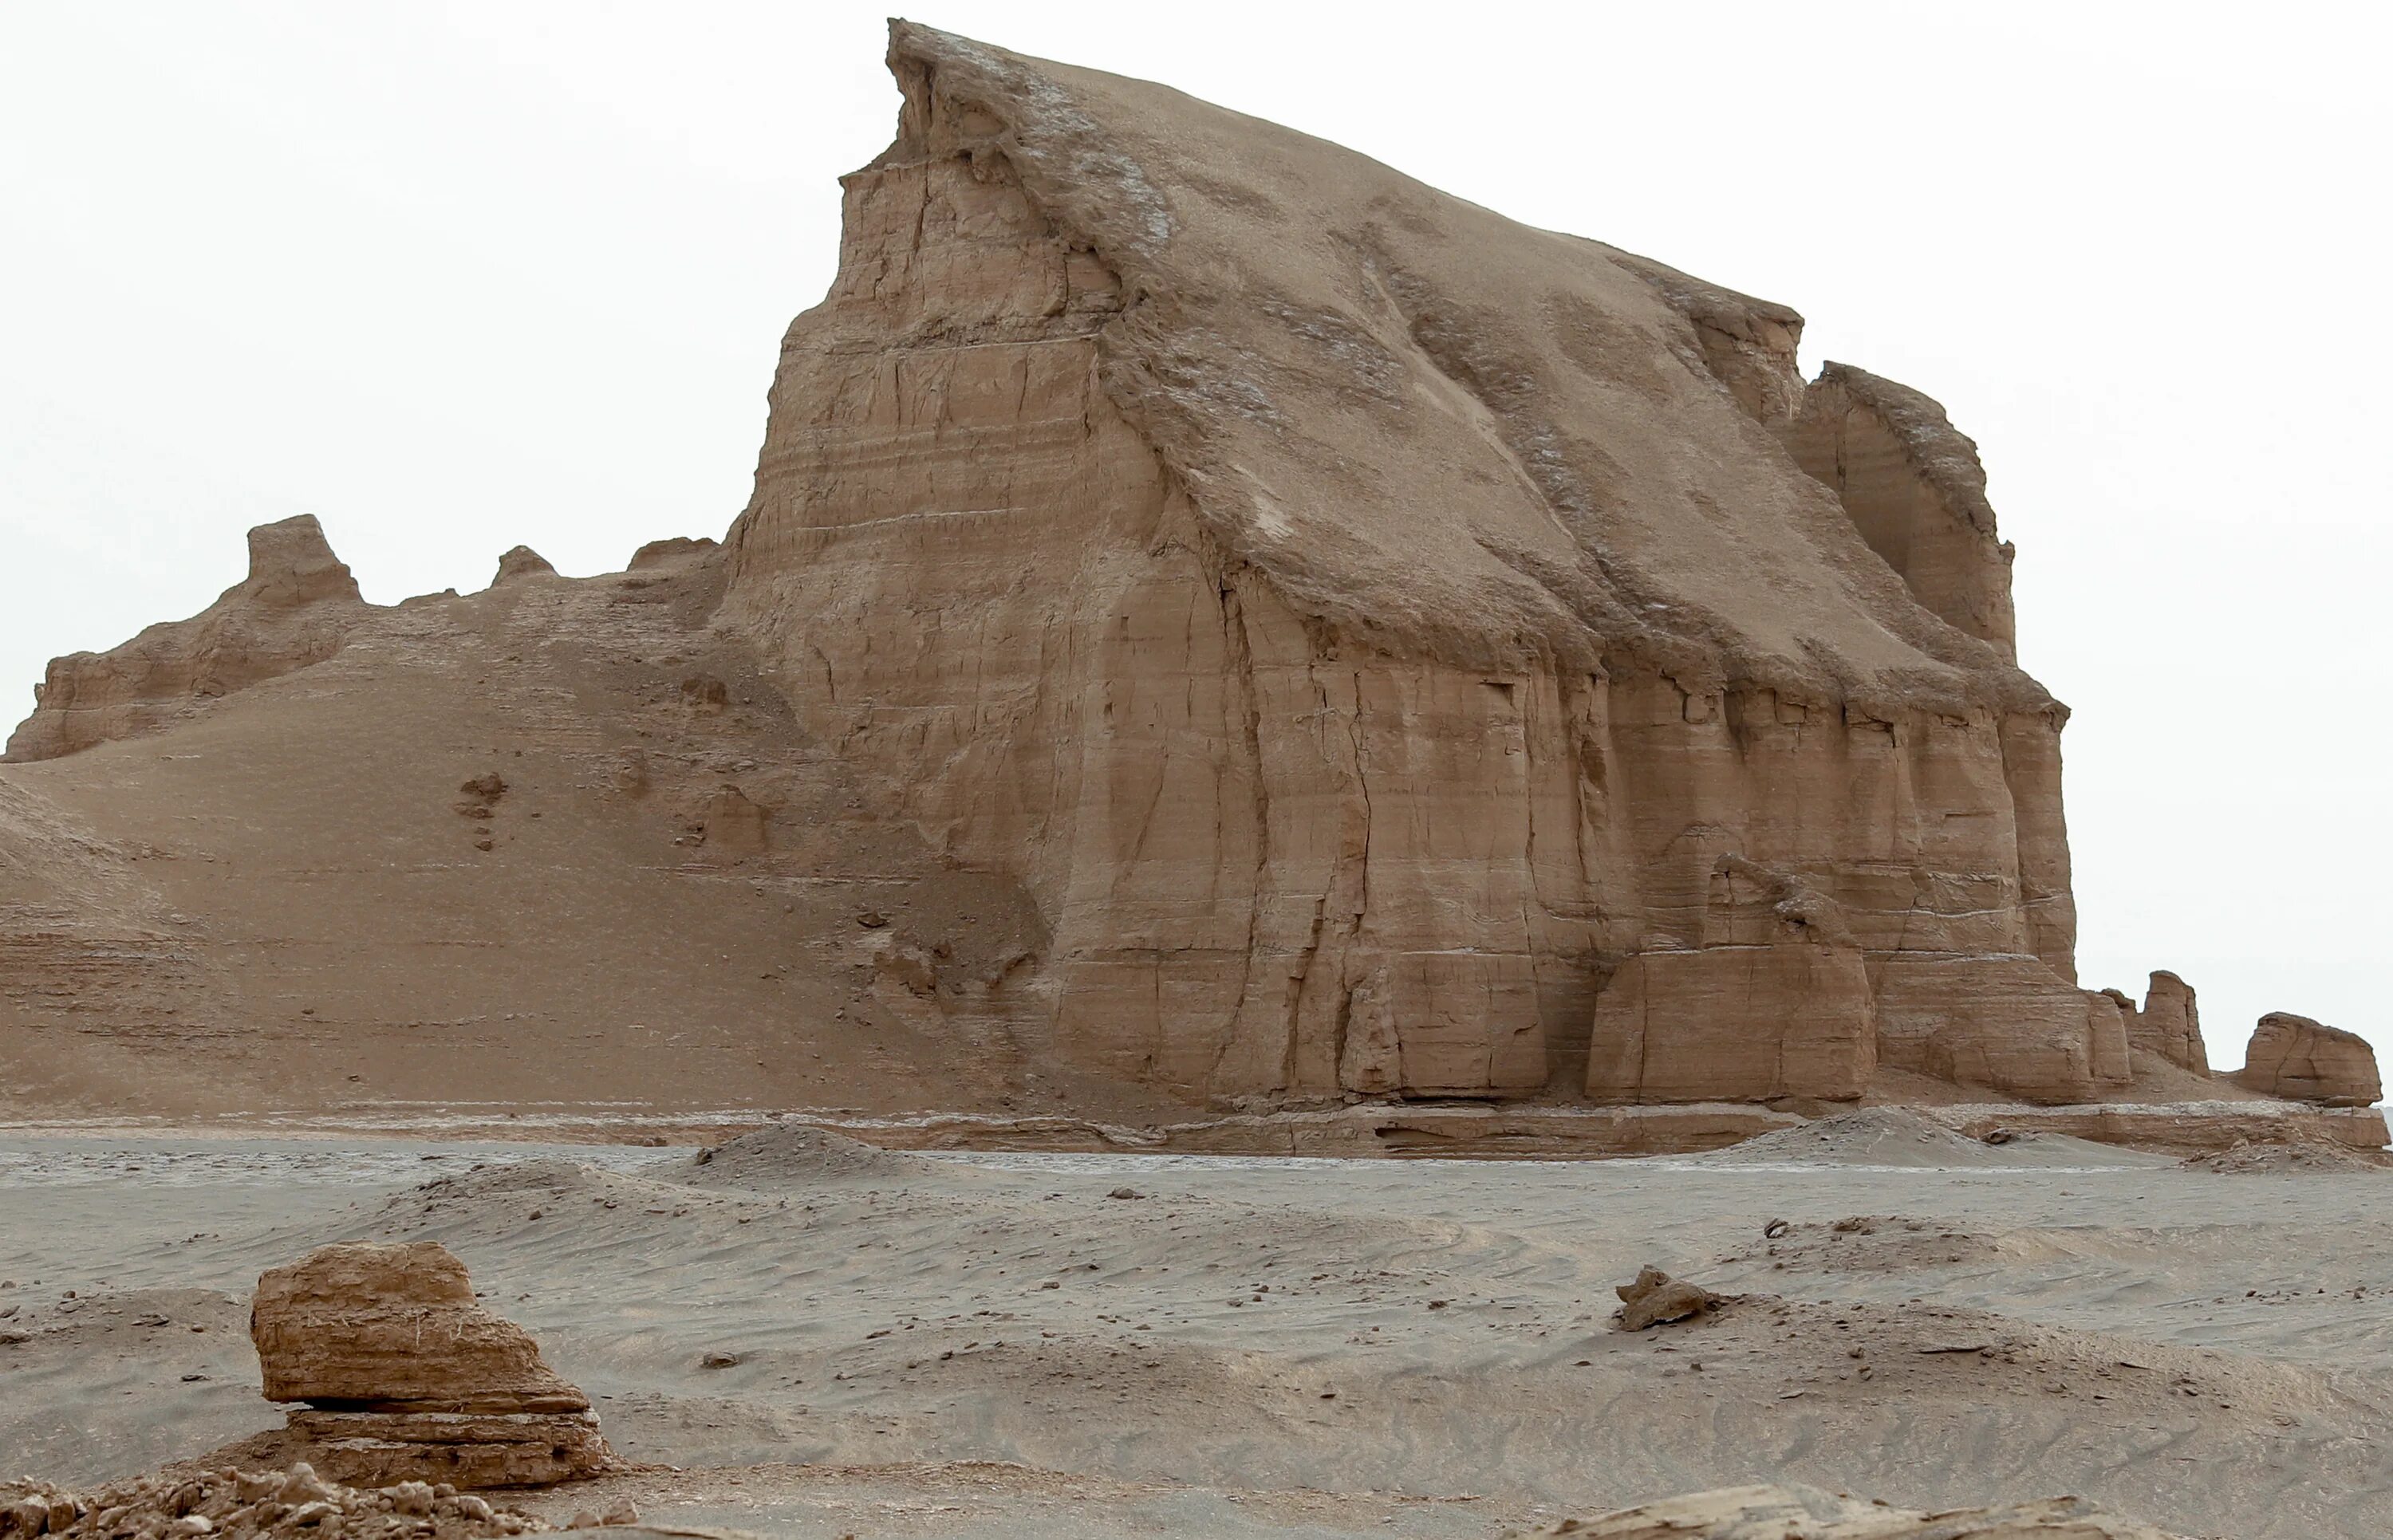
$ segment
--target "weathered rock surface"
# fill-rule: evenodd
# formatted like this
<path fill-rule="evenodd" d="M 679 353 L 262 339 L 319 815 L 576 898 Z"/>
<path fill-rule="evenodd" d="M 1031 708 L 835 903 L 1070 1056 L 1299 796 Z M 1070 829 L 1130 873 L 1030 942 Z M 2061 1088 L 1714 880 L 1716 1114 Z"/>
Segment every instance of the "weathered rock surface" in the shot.
<path fill-rule="evenodd" d="M 379 1484 L 400 1480 L 441 1481 L 479 1487 L 542 1485 L 601 1470 L 612 1462 L 585 1395 L 547 1368 L 529 1333 L 480 1308 L 463 1263 L 438 1242 L 335 1244 L 260 1276 L 250 1324 L 268 1400 L 309 1403 L 288 1416 L 289 1430 L 306 1442 L 320 1466 L 340 1479 Z"/>
<path fill-rule="evenodd" d="M 2010 1506 L 1922 1512 L 1790 1484 L 1731 1488 L 1680 1496 L 1592 1519 L 1568 1519 L 1527 1532 L 1514 1532 L 1510 1540 L 1568 1535 L 1591 1540 L 2173 1540 L 2172 1536 L 2148 1525 L 2103 1513 L 2082 1498 L 2060 1497 Z"/>
<path fill-rule="evenodd" d="M 2014 1048 L 2000 1019 L 1971 1026 L 1947 1063 L 2014 1094 L 2067 1100 L 2096 1084 L 2087 1009 L 2071 986 L 2073 932 L 2057 777 L 2060 707 L 2007 661 L 2007 579 L 1968 445 L 1925 399 L 1850 372 L 1807 389 L 1794 371 L 1800 318 L 1594 243 L 1518 227 L 1329 145 L 1141 84 L 1038 61 L 900 22 L 890 57 L 907 98 L 896 143 L 848 181 L 841 277 L 786 338 L 753 500 L 732 531 L 725 618 L 757 640 L 789 691 L 960 860 L 1021 874 L 1055 929 L 1046 994 L 1024 1012 L 1075 1064 L 1198 1097 L 1340 1092 L 1499 1096 L 1581 1083 L 1632 1099 L 1849 1090 L 1869 1073 L 1865 961 L 1916 958 L 1963 973 L 1988 958 L 2031 1017 Z M 1848 915 L 1852 946 L 1705 957 L 1706 894 L 1724 856 L 1798 874 Z M 1850 506 L 1778 446 L 1816 440 Z M 1867 538 L 1910 521 L 1898 568 Z M 1685 1071 L 1733 1038 L 1715 1081 Z"/>
<path fill-rule="evenodd" d="M 2361 1037 L 2291 1012 L 2270 1012 L 2261 1018 L 2247 1046 L 2244 1066 L 2230 1077 L 2239 1084 L 2263 1094 L 2325 1106 L 2361 1107 L 2373 1105 L 2382 1097 L 2383 1088 L 2373 1046 Z"/>
<path fill-rule="evenodd" d="M 2176 973 L 2158 970 L 2151 974 L 2146 998 L 2140 1011 L 2127 996 L 2116 990 L 2103 991 L 2117 1007 L 2132 1048 L 2156 1055 L 2177 1066 L 2203 1074 L 2208 1074 L 2206 1049 L 2201 1034 L 2195 991 Z"/>
<path fill-rule="evenodd" d="M 158 730 L 203 701 L 316 663 L 338 651 L 350 633 L 370 615 L 348 568 L 336 558 L 313 516 L 301 516 L 250 531 L 248 576 L 190 620 L 157 624 L 108 653 L 77 653 L 51 660 L 35 710 L 10 737 L 5 757 L 11 761 L 46 760 L 107 741 Z"/>
<path fill-rule="evenodd" d="M 494 587 L 531 579 L 556 576 L 556 568 L 548 560 L 528 546 L 518 545 L 503 554 L 492 581 Z"/>
<path fill-rule="evenodd" d="M 1999 540 L 1975 443 L 1954 429 L 1941 405 L 1920 393 L 1850 366 L 1831 362 L 1804 392 L 1795 418 L 1779 432 L 1801 468 L 1834 489 L 1864 540 L 1899 574 L 1918 602 L 1956 628 L 2015 656 L 2015 624 L 2011 590 L 2012 546 Z"/>

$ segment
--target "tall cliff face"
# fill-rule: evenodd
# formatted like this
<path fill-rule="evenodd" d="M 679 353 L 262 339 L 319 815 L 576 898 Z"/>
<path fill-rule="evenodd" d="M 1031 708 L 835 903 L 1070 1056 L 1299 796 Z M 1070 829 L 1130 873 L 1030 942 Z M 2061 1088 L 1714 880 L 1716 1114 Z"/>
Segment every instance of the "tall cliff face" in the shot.
<path fill-rule="evenodd" d="M 1851 372 L 1806 386 L 1794 368 L 1799 317 L 1592 242 L 1523 228 L 1333 146 L 1147 85 L 1042 62 L 897 22 L 889 59 L 906 96 L 896 142 L 847 182 L 839 279 L 785 338 L 752 501 L 733 529 L 722 619 L 760 651 L 795 707 L 951 860 L 1027 883 L 1052 937 L 1044 961 L 1005 986 L 1012 1026 L 1083 1068 L 1193 1099 L 1380 1092 L 1484 1096 L 1557 1090 L 1628 1101 L 1855 1095 L 1881 1062 L 2053 1101 L 2126 1078 L 2120 1014 L 2077 991 L 2058 740 L 2065 711 L 2011 663 L 2007 550 L 1996 548 L 1973 452 L 1926 398 Z"/>

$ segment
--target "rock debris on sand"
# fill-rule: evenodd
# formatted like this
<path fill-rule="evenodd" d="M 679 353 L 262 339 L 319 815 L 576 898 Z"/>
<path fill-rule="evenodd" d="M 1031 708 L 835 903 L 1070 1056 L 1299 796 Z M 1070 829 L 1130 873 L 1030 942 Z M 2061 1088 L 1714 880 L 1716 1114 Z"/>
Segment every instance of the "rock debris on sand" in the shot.
<path fill-rule="evenodd" d="M 1567 1520 L 1508 1536 L 1507 1540 L 1571 1536 L 1585 1540 L 2177 1540 L 2157 1529 L 2105 1513 L 2073 1496 L 1999 1507 L 1918 1512 L 1795 1485 L 1742 1487 L 1685 1495 L 1589 1520 Z"/>

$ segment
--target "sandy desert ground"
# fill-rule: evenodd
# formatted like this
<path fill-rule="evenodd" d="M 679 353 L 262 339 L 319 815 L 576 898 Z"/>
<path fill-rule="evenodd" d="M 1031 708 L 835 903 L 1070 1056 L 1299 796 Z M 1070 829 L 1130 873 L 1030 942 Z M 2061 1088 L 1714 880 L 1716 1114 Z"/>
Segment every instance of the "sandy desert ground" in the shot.
<path fill-rule="evenodd" d="M 1354 1162 L 1183 1156 L 897 1154 L 776 1129 L 700 1164 L 693 1150 L 329 1139 L 0 1133 L 0 1467 L 82 1482 L 131 1473 L 277 1426 L 246 1334 L 246 1296 L 258 1272 L 332 1238 L 438 1238 L 467 1260 L 490 1304 L 530 1326 L 557 1368 L 593 1393 L 614 1447 L 646 1469 L 527 1501 L 556 1518 L 621 1491 L 651 1517 L 797 1535 L 1493 1534 L 1511 1525 L 1729 1482 L 1784 1477 L 1926 1507 L 2073 1492 L 2193 1535 L 2361 1537 L 2392 1533 L 2392 1240 L 2381 1169 L 2222 1171 L 2047 1135 L 1993 1148 L 1878 1112 L 1853 1131 L 1797 1130 L 1704 1156 L 1595 1162 Z M 1742 1299 L 1709 1321 L 1632 1335 L 1611 1330 L 1612 1286 L 1651 1261 Z"/>

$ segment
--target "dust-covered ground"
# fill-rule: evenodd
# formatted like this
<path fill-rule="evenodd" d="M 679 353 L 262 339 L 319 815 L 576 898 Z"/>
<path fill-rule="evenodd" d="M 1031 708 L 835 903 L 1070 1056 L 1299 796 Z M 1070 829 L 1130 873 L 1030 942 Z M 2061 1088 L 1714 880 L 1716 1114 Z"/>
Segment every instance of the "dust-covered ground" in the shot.
<path fill-rule="evenodd" d="M 1696 1157 L 1592 1162 L 1346 1162 L 1235 1157 L 884 1154 L 791 1128 L 755 1137 L 702 1163 L 687 1148 L 0 1135 L 0 1469 L 80 1482 L 127 1474 L 275 1426 L 244 1329 L 255 1273 L 336 1237 L 438 1238 L 465 1259 L 490 1304 L 531 1327 L 556 1367 L 592 1392 L 614 1447 L 648 1468 L 530 1502 L 560 1517 L 628 1493 L 648 1517 L 798 1535 L 1487 1535 L 1523 1522 L 1729 1483 L 1785 1477 L 1926 1508 L 2073 1492 L 2191 1535 L 2377 1537 L 2393 1533 L 2391 1182 L 2381 1169 L 2215 1170 L 2048 1136 L 1989 1147 L 1882 1113 Z M 1611 1329 L 1612 1287 L 1650 1261 L 1738 1299 L 1710 1320 L 1629 1336 Z"/>

